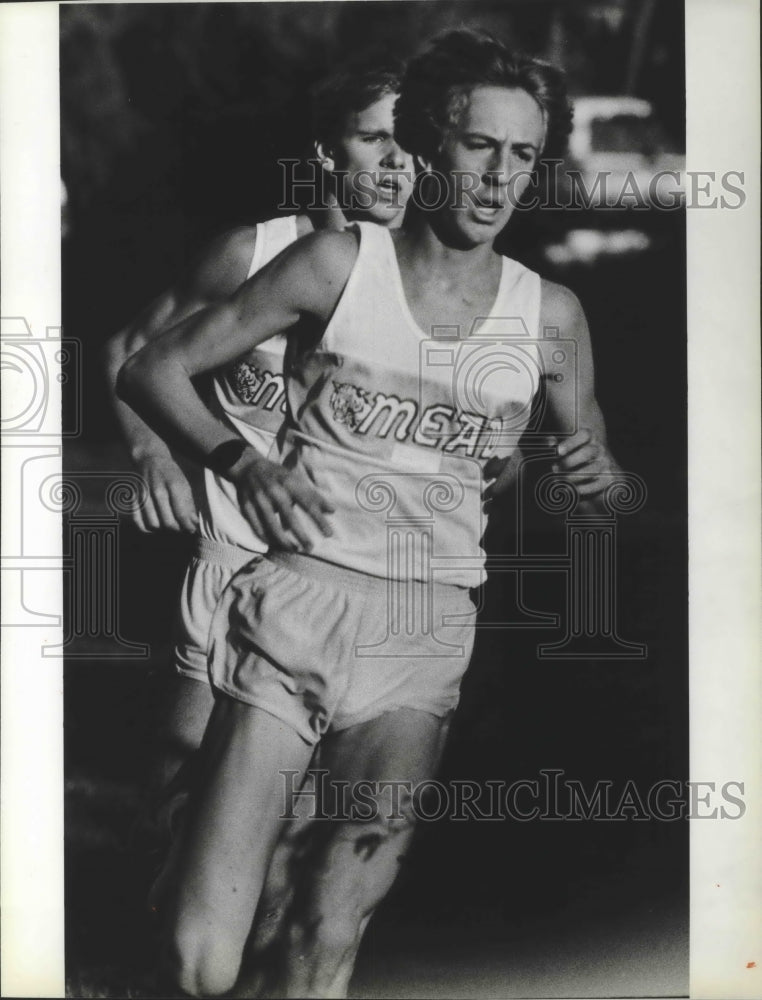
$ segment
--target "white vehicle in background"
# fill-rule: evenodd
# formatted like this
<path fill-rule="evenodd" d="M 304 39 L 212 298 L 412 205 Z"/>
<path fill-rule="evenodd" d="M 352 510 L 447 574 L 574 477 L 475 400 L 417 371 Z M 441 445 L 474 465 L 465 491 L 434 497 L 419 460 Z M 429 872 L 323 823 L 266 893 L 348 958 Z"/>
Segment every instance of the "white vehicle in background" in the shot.
<path fill-rule="evenodd" d="M 542 251 L 547 262 L 560 268 L 574 264 L 593 265 L 601 259 L 641 254 L 653 247 L 661 223 L 666 223 L 670 213 L 685 204 L 684 178 L 685 158 L 665 133 L 649 101 L 629 96 L 586 96 L 574 101 L 574 128 L 569 141 L 569 153 L 555 178 L 553 197 L 558 206 L 564 208 L 564 238 L 546 244 Z"/>
<path fill-rule="evenodd" d="M 578 97 L 574 103 L 574 127 L 569 142 L 568 172 L 577 174 L 589 197 L 586 208 L 670 208 L 682 201 L 685 156 L 675 150 L 656 116 L 652 105 L 638 97 Z"/>
<path fill-rule="evenodd" d="M 569 142 L 569 154 L 566 165 L 567 175 L 564 186 L 567 191 L 575 185 L 583 200 L 579 207 L 620 209 L 643 208 L 669 209 L 682 202 L 685 159 L 666 134 L 648 101 L 630 96 L 586 96 L 574 100 L 574 127 Z"/>

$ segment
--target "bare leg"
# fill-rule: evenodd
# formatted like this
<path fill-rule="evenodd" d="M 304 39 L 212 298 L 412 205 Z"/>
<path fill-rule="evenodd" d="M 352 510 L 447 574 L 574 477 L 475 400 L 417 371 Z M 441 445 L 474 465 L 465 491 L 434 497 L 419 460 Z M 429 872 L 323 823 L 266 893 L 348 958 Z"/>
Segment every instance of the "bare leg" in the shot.
<path fill-rule="evenodd" d="M 155 787 L 162 789 L 166 788 L 189 757 L 199 748 L 214 705 L 214 697 L 209 684 L 174 672 L 170 680 L 167 695 L 168 708 L 160 736 L 161 742 L 160 755 L 154 779 Z"/>
<path fill-rule="evenodd" d="M 398 810 L 391 812 L 391 792 L 388 788 L 377 797 L 381 806 L 378 816 L 370 820 L 352 819 L 313 822 L 313 849 L 308 876 L 300 882 L 289 912 L 284 933 L 285 968 L 280 997 L 345 998 L 362 935 L 374 910 L 390 889 L 413 835 L 413 817 L 407 790 L 435 774 L 443 743 L 444 721 L 424 712 L 408 709 L 400 709 L 327 738 L 322 745 L 322 763 L 333 781 L 364 782 L 397 782 Z"/>
<path fill-rule="evenodd" d="M 167 850 L 177 825 L 180 811 L 186 803 L 192 780 L 191 773 L 194 755 L 201 744 L 205 729 L 214 705 L 214 698 L 209 684 L 174 673 L 165 696 L 167 705 L 159 734 L 158 754 L 150 775 L 146 802 L 135 831 L 140 837 L 149 837 L 149 844 Z"/>
<path fill-rule="evenodd" d="M 217 996 L 230 990 L 236 980 L 272 852 L 282 826 L 283 782 L 281 768 L 303 773 L 313 750 L 286 724 L 261 710 L 220 695 L 215 704 L 200 753 L 198 783 L 194 789 L 183 825 L 155 896 L 156 907 L 165 926 L 164 957 L 168 972 L 183 991 L 195 996 Z"/>

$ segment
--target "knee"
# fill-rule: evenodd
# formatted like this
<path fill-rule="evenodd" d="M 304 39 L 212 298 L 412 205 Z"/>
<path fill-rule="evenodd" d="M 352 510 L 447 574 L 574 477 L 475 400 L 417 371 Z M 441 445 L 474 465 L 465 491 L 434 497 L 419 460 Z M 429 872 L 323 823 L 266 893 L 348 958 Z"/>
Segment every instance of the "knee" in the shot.
<path fill-rule="evenodd" d="M 193 997 L 217 997 L 229 992 L 234 986 L 238 976 L 242 956 L 236 953 L 208 929 L 179 928 L 166 943 L 163 957 L 164 973 L 186 994 Z"/>

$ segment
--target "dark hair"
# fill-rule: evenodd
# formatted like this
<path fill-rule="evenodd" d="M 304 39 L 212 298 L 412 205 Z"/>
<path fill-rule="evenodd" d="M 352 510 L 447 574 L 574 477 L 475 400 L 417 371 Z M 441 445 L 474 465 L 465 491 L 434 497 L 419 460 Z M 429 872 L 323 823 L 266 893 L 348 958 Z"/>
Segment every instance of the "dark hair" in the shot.
<path fill-rule="evenodd" d="M 395 138 L 407 152 L 429 159 L 440 150 L 445 132 L 457 122 L 473 89 L 479 86 L 497 86 L 523 89 L 538 103 L 546 118 L 546 135 L 542 155 L 546 157 L 560 157 L 564 152 L 572 124 L 572 109 L 567 94 L 564 74 L 560 69 L 540 60 L 511 52 L 502 42 L 483 31 L 464 28 L 445 32 L 432 39 L 426 49 L 410 61 L 402 83 L 401 93 L 395 108 Z"/>
<path fill-rule="evenodd" d="M 366 51 L 356 54 L 344 62 L 328 76 L 320 80 L 311 90 L 311 140 L 329 145 L 339 140 L 344 131 L 349 115 L 363 111 L 386 94 L 398 94 L 405 66 L 402 62 L 386 55 Z"/>

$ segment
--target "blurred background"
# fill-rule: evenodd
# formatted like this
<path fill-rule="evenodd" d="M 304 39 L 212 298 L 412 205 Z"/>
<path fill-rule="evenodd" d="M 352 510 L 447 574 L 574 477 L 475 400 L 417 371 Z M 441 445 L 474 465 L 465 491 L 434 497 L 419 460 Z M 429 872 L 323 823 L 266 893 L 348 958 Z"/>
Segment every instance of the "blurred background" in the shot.
<path fill-rule="evenodd" d="M 71 475 L 130 469 L 106 402 L 98 357 L 101 344 L 178 275 L 209 238 L 231 226 L 275 215 L 280 185 L 277 158 L 302 156 L 307 141 L 304 90 L 348 51 L 372 42 L 406 57 L 441 28 L 465 24 L 486 27 L 514 46 L 564 66 L 577 104 L 577 125 L 567 163 L 588 176 L 597 169 L 634 170 L 641 181 L 663 169 L 683 169 L 685 107 L 683 5 L 679 0 L 493 0 L 411 2 L 70 5 L 61 8 L 61 167 L 65 205 L 62 256 L 64 334 L 81 342 L 82 379 L 66 393 L 64 407 L 81 413 L 80 433 L 66 442 L 65 461 Z M 622 637 L 648 645 L 641 661 L 537 661 L 537 644 L 559 638 L 545 629 L 481 629 L 444 767 L 445 777 L 474 780 L 536 778 L 540 767 L 563 768 L 570 778 L 650 784 L 687 777 L 685 210 L 661 211 L 647 202 L 617 212 L 595 201 L 586 212 L 539 209 L 516 213 L 498 248 L 577 292 L 590 321 L 599 397 L 616 458 L 645 481 L 649 498 L 642 512 L 618 524 L 619 629 Z M 359 961 L 352 995 L 366 997 L 673 996 L 687 993 L 687 823 L 648 822 L 426 823 L 405 875 L 373 922 Z M 149 961 L 140 908 L 151 864 L 129 839 L 161 701 L 175 601 L 188 550 L 187 539 L 139 535 L 124 521 L 119 530 L 120 633 L 129 642 L 149 644 L 149 657 L 71 655 L 65 673 L 67 808 L 67 956 L 70 996 L 154 996 L 143 980 Z M 557 611 L 565 596 L 558 574 L 536 574 L 524 595 L 538 611 Z M 527 551 L 559 552 L 564 546 L 564 524 L 537 518 L 524 542 Z M 484 621 L 498 621 L 512 602 L 509 574 L 495 574 L 484 592 Z M 510 508 L 490 526 L 490 552 L 515 552 Z M 96 514 L 102 500 L 92 494 L 88 509 Z"/>

